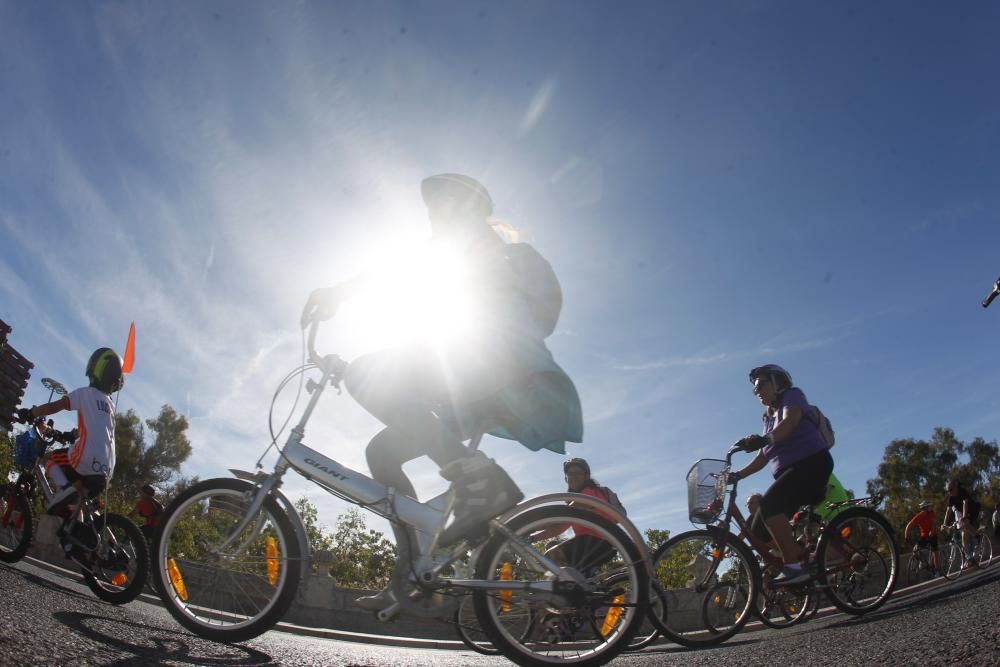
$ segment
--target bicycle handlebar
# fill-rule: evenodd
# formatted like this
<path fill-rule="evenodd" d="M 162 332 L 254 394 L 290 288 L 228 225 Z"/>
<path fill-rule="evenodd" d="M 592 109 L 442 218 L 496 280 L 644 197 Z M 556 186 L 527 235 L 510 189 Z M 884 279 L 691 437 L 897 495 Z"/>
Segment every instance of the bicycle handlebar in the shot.
<path fill-rule="evenodd" d="M 308 352 L 308 360 L 314 364 L 324 372 L 329 372 L 333 377 L 337 381 L 341 380 L 348 365 L 349 364 L 336 354 L 331 354 L 322 356 L 315 350 L 315 340 L 318 330 L 320 322 L 319 318 L 313 318 L 309 324 L 309 328 L 307 348 Z"/>
<path fill-rule="evenodd" d="M 999 294 L 1000 296 L 1000 278 L 998 278 L 991 291 L 982 301 L 982 307 L 986 309 Z"/>

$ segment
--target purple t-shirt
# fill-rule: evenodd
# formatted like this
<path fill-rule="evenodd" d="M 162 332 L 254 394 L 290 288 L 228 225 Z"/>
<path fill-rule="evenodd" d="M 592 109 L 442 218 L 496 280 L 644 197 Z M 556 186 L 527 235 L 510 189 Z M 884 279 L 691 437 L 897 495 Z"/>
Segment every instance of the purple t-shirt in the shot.
<path fill-rule="evenodd" d="M 797 406 L 802 412 L 802 417 L 793 433 L 779 442 L 765 446 L 762 451 L 771 464 L 773 474 L 776 478 L 783 469 L 789 465 L 825 450 L 826 446 L 816 426 L 811 418 L 812 410 L 803 392 L 797 388 L 792 388 L 785 391 L 780 398 L 776 413 L 772 416 L 764 415 L 764 435 L 770 433 L 781 423 L 783 410 L 787 406 Z"/>

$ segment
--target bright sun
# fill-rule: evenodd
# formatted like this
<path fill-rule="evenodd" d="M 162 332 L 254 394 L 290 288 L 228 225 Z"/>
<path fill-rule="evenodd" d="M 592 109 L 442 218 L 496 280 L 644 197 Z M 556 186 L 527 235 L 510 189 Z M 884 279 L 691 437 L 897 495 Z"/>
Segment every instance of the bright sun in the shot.
<path fill-rule="evenodd" d="M 385 258 L 365 273 L 372 279 L 365 292 L 345 305 L 353 324 L 360 329 L 355 331 L 365 338 L 366 348 L 373 349 L 419 340 L 438 345 L 454 342 L 462 337 L 475 317 L 474 306 L 468 288 L 468 268 L 461 254 L 452 246 L 439 242 L 424 242 Z"/>

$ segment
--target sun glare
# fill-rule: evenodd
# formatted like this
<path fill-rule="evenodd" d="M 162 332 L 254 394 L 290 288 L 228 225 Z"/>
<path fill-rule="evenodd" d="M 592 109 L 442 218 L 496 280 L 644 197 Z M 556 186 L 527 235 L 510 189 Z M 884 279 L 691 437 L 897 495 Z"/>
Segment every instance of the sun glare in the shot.
<path fill-rule="evenodd" d="M 456 249 L 443 243 L 426 242 L 386 257 L 370 270 L 371 283 L 365 293 L 347 304 L 355 333 L 362 335 L 368 349 L 401 344 L 418 340 L 438 345 L 456 342 L 464 334 L 475 315 L 471 298 L 466 286 L 468 268 L 464 259 Z"/>

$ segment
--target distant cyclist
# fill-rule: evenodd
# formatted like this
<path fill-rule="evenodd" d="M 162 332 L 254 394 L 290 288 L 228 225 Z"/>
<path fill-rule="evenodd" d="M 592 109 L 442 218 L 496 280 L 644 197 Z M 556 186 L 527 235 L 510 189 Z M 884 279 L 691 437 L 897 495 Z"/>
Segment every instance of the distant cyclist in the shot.
<path fill-rule="evenodd" d="M 760 450 L 756 457 L 742 469 L 733 473 L 739 479 L 756 473 L 770 462 L 775 481 L 762 496 L 759 509 L 752 519 L 751 528 L 756 536 L 765 541 L 773 540 L 782 557 L 784 571 L 771 582 L 778 587 L 808 580 L 809 574 L 802 565 L 807 556 L 806 551 L 794 538 L 789 518 L 800 506 L 819 503 L 827 492 L 827 482 L 833 470 L 833 460 L 816 424 L 808 417 L 813 413 L 804 393 L 795 387 L 789 372 L 775 364 L 769 364 L 750 370 L 749 378 L 760 401 L 766 407 L 763 416 L 764 435 L 749 435 L 737 443 L 746 451 Z"/>
<path fill-rule="evenodd" d="M 146 521 L 140 528 L 149 545 L 152 546 L 154 535 L 164 509 L 162 504 L 156 498 L 156 489 L 147 483 L 140 490 L 139 499 L 130 513 L 130 516 L 140 516 Z"/>
<path fill-rule="evenodd" d="M 558 562 L 567 563 L 580 568 L 597 567 L 614 554 L 614 549 L 595 532 L 583 526 L 573 524 L 569 526 L 552 527 L 543 534 L 536 535 L 534 539 L 543 539 L 547 536 L 555 537 L 571 526 L 575 536 L 561 543 L 549 552 Z M 563 468 L 568 491 L 590 496 L 609 503 L 611 500 L 609 491 L 591 476 L 591 470 L 588 462 L 580 457 L 564 461 Z M 611 514 L 606 514 L 609 520 L 616 522 Z"/>
<path fill-rule="evenodd" d="M 462 280 L 479 313 L 464 336 L 455 341 L 416 341 L 398 348 L 369 353 L 353 361 L 346 370 L 345 385 L 357 402 L 386 426 L 367 446 L 366 455 L 373 478 L 398 492 L 416 498 L 416 491 L 401 466 L 426 454 L 441 468 L 441 476 L 455 484 L 455 517 L 439 541 L 444 546 L 483 531 L 489 520 L 521 501 L 524 495 L 505 471 L 481 451 L 471 452 L 462 444 L 469 432 L 485 424 L 491 434 L 516 440 L 532 450 L 549 449 L 564 454 L 566 441 L 581 442 L 583 425 L 579 398 L 571 380 L 555 361 L 544 341 L 554 330 L 562 304 L 561 287 L 549 263 L 527 243 L 505 243 L 489 225 L 494 203 L 483 184 L 461 174 L 441 174 L 425 179 L 420 185 L 431 223 L 431 244 L 456 249 L 468 267 Z M 313 291 L 303 313 L 303 323 L 332 316 L 340 302 L 363 294 L 371 277 L 365 275 L 337 286 Z M 386 607 L 393 599 L 389 591 L 357 600 L 358 605 L 375 611 Z M 408 536 L 394 526 L 397 544 L 406 545 Z"/>
<path fill-rule="evenodd" d="M 948 502 L 944 516 L 942 529 L 949 525 L 949 519 L 953 514 L 961 527 L 963 546 L 968 550 L 970 543 L 970 538 L 975 534 L 981 509 L 981 505 L 974 495 L 965 488 L 957 478 L 953 478 L 947 484 Z"/>
<path fill-rule="evenodd" d="M 904 530 L 904 540 L 908 540 L 912 528 L 916 527 L 918 534 L 916 545 L 920 548 L 928 548 L 932 556 L 932 572 L 940 571 L 940 564 L 939 541 L 936 519 L 930 500 L 926 500 L 921 503 L 920 510 L 907 524 Z"/>
<path fill-rule="evenodd" d="M 99 348 L 90 356 L 84 372 L 89 381 L 89 386 L 79 388 L 53 402 L 19 410 L 19 417 L 25 421 L 54 414 L 64 410 L 78 411 L 78 438 L 69 448 L 57 449 L 46 454 L 46 471 L 58 490 L 46 509 L 52 513 L 65 503 L 85 493 L 91 498 L 102 492 L 113 473 L 115 462 L 114 404 L 110 395 L 121 389 L 124 383 L 121 358 L 111 348 Z"/>

